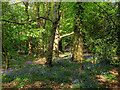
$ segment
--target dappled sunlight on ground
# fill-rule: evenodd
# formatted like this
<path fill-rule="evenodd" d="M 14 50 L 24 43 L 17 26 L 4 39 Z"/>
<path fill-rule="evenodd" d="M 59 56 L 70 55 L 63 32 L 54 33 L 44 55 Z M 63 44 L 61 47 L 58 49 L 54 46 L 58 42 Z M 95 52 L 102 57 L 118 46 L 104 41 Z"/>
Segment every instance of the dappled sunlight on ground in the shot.
<path fill-rule="evenodd" d="M 39 58 L 36 60 L 31 63 L 38 64 L 45 64 L 46 62 L 46 58 L 45 57 L 43 58 Z"/>
<path fill-rule="evenodd" d="M 119 73 L 117 70 L 113 69 L 109 71 L 108 70 L 107 74 L 103 75 L 96 75 L 94 76 L 98 79 L 96 79 L 99 83 L 103 85 L 103 87 L 104 87 L 107 88 L 105 87 L 110 88 L 120 88 L 120 84 L 118 78 L 119 78 L 118 74 L 119 76 L 118 72 Z M 111 78 L 106 78 L 107 76 L 108 73 L 110 76 L 110 73 L 112 78 L 113 75 L 113 80 L 110 80 Z"/>
<path fill-rule="evenodd" d="M 2 77 L 3 75 L 3 87 L 15 87 L 20 88 L 18 87 L 31 88 L 36 88 L 34 87 L 41 88 L 79 88 L 87 88 L 110 87 L 117 87 L 119 82 L 118 81 L 116 77 L 118 76 L 118 74 L 117 70 L 110 66 L 105 64 L 97 63 L 95 64 L 88 60 L 89 61 L 85 61 L 82 63 L 71 62 L 70 57 L 69 55 L 66 60 L 64 57 L 64 59 L 62 58 L 58 60 L 53 60 L 53 66 L 52 68 L 46 67 L 41 66 L 43 65 L 46 59 L 46 58 L 33 59 L 33 62 L 32 60 L 24 62 L 23 67 L 16 69 L 12 69 L 12 68 L 8 70 L 3 72 Z M 87 56 L 86 57 L 86 58 L 91 59 L 91 57 Z"/>

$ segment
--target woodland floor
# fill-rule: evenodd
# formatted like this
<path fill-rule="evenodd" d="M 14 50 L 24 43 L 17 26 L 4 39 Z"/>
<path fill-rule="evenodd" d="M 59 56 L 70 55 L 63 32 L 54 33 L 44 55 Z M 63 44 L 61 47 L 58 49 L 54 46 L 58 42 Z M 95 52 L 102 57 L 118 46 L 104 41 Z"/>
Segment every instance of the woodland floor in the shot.
<path fill-rule="evenodd" d="M 106 63 L 93 63 L 93 58 L 91 54 L 86 54 L 84 55 L 85 61 L 82 63 L 71 62 L 71 54 L 69 53 L 67 54 L 61 54 L 60 57 L 53 61 L 53 67 L 49 68 L 43 65 L 45 60 L 45 58 L 36 58 L 32 56 L 20 56 L 13 59 L 11 59 L 10 64 L 11 65 L 9 69 L 7 71 L 3 69 L 5 68 L 4 64 L 1 66 L 3 66 L 2 75 L 2 87 L 5 88 L 14 88 L 12 87 L 19 88 L 51 88 L 55 89 L 62 88 L 119 88 L 120 90 L 120 68 L 105 64 Z"/>

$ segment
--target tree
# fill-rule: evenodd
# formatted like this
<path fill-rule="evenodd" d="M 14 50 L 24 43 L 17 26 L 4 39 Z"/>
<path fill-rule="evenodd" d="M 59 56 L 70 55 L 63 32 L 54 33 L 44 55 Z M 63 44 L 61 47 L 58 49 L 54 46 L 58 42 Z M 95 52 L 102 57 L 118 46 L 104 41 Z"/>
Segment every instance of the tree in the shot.
<path fill-rule="evenodd" d="M 55 37 L 56 30 L 58 23 L 60 19 L 59 8 L 60 10 L 60 2 L 58 6 L 58 3 L 54 2 L 53 9 L 53 18 L 52 23 L 53 23 L 52 27 L 50 31 L 50 36 L 49 43 L 48 52 L 46 53 L 48 53 L 46 65 L 50 66 L 51 68 L 52 64 L 53 50 L 53 45 Z"/>
<path fill-rule="evenodd" d="M 82 23 L 82 18 L 83 10 L 84 10 L 80 2 L 77 2 L 74 7 L 75 11 L 75 15 L 76 13 L 75 17 L 76 21 L 75 19 L 74 33 L 74 43 L 73 47 L 74 47 L 73 51 L 73 55 L 72 59 L 73 61 L 82 62 L 84 60 L 83 55 L 83 40 L 82 27 L 81 29 Z"/>
<path fill-rule="evenodd" d="M 53 59 L 55 59 L 55 57 L 59 55 L 59 44 L 62 38 L 69 36 L 75 33 L 73 32 L 63 35 L 60 36 L 59 31 L 60 30 L 56 29 L 55 37 L 53 47 Z M 62 46 L 61 45 L 61 47 L 62 47 Z"/>

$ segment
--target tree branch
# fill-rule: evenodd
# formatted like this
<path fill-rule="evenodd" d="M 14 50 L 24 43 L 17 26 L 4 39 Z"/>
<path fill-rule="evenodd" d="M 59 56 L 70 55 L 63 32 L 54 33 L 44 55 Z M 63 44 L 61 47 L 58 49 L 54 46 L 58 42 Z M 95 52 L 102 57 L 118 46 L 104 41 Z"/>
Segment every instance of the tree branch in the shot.
<path fill-rule="evenodd" d="M 30 24 L 29 22 L 35 21 L 37 20 L 31 20 L 27 22 L 20 22 L 22 23 L 11 21 L 7 20 L 3 19 L 1 20 L 9 23 L 20 24 L 18 25 Z M 48 20 L 52 22 L 53 21 L 48 18 L 44 17 L 40 17 L 36 19 L 38 19 L 42 18 L 43 19 Z"/>
<path fill-rule="evenodd" d="M 9 23 L 12 23 L 22 25 L 26 24 L 27 22 L 20 23 L 18 22 L 10 21 L 3 19 L 1 20 Z"/>
<path fill-rule="evenodd" d="M 74 32 L 71 32 L 71 33 L 60 36 L 60 39 L 67 36 L 74 34 Z"/>
<path fill-rule="evenodd" d="M 38 19 L 42 18 L 43 19 L 48 20 L 52 22 L 53 21 L 48 18 L 44 17 L 40 17 L 36 19 Z"/>
<path fill-rule="evenodd" d="M 60 20 L 61 14 L 59 11 L 60 11 L 61 3 L 61 1 L 58 6 L 58 19 L 55 21 L 58 22 Z"/>

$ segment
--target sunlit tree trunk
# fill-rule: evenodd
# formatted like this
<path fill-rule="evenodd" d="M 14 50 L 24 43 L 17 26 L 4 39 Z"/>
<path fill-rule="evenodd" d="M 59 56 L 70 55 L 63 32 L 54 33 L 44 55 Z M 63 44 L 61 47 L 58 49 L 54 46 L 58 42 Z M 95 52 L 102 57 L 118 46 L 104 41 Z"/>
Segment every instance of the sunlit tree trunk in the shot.
<path fill-rule="evenodd" d="M 53 59 L 56 59 L 54 58 L 59 56 L 59 46 L 60 40 L 64 37 L 70 36 L 71 35 L 75 33 L 73 32 L 63 35 L 60 36 L 59 31 L 57 28 L 55 35 L 55 37 L 53 47 Z"/>
<path fill-rule="evenodd" d="M 46 64 L 50 66 L 51 68 L 52 64 L 53 50 L 53 46 L 55 35 L 56 30 L 58 22 L 60 19 L 60 15 L 59 17 L 57 11 L 59 12 L 58 9 L 60 8 L 60 4 L 58 7 L 57 2 L 54 2 L 53 11 L 53 21 L 52 19 L 53 24 L 52 27 L 50 31 L 50 37 L 48 50 L 47 55 L 48 53 L 47 60 Z M 58 18 L 56 17 L 58 16 Z"/>
<path fill-rule="evenodd" d="M 56 29 L 55 37 L 53 47 L 53 59 L 54 61 L 55 57 L 59 56 L 59 40 L 60 38 L 58 29 Z"/>
<path fill-rule="evenodd" d="M 33 54 L 32 51 L 32 39 L 29 35 L 29 50 L 28 55 L 32 55 Z"/>
<path fill-rule="evenodd" d="M 81 5 L 80 6 L 80 2 L 77 2 L 75 6 L 74 6 L 77 11 L 75 11 L 76 15 L 76 21 L 74 29 L 74 38 L 73 51 L 73 55 L 72 59 L 73 61 L 82 62 L 84 60 L 83 55 L 83 36 L 82 32 L 81 27 L 80 27 L 82 23 L 81 20 L 82 18 L 79 16 L 82 15 L 83 9 Z M 75 7 L 78 6 L 80 7 Z"/>
<path fill-rule="evenodd" d="M 77 26 L 76 25 L 74 32 L 74 38 L 73 51 L 73 58 L 72 56 L 73 61 L 82 62 L 84 60 L 83 55 L 83 42 L 82 31 L 78 30 Z"/>
<path fill-rule="evenodd" d="M 55 29 L 56 25 L 54 24 L 51 31 L 50 32 L 50 38 L 49 43 L 48 52 L 47 63 L 45 64 L 47 64 L 51 67 L 52 66 L 52 62 L 53 52 L 53 46 L 55 35 L 56 27 Z"/>

